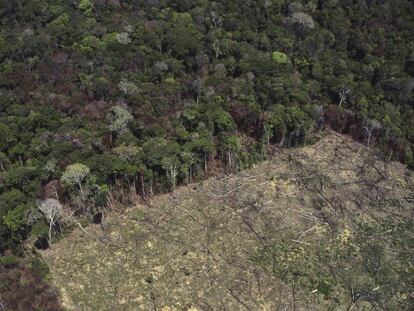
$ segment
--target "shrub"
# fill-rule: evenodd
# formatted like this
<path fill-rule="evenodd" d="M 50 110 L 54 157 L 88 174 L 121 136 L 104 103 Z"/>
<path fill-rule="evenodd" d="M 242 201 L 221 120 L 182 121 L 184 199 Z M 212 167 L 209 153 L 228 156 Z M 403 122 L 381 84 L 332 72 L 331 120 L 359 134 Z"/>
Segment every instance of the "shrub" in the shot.
<path fill-rule="evenodd" d="M 16 256 L 12 255 L 5 255 L 1 257 L 0 258 L 0 265 L 1 265 L 7 268 L 11 268 L 17 266 L 19 262 L 19 260 Z"/>

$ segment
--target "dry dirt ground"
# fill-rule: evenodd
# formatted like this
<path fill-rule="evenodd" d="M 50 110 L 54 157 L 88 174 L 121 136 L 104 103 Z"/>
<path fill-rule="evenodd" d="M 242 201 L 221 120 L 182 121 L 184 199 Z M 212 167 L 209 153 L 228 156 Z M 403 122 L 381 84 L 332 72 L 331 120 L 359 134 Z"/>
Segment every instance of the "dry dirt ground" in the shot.
<path fill-rule="evenodd" d="M 337 134 L 330 134 L 312 146 L 281 151 L 270 160 L 250 169 L 231 176 L 219 177 L 178 189 L 172 194 L 161 195 L 152 199 L 150 206 L 138 205 L 122 213 L 112 213 L 106 216 L 103 231 L 99 225 L 89 225 L 83 230 L 76 230 L 42 254 L 51 270 L 53 281 L 61 293 L 63 303 L 70 310 L 157 310 L 161 311 L 186 310 L 270 310 L 376 310 L 375 302 L 355 297 L 338 289 L 336 303 L 324 299 L 317 289 L 295 287 L 264 265 L 258 264 L 258 254 L 269 245 L 283 237 L 283 245 L 301 250 L 285 260 L 294 261 L 307 256 L 306 246 L 319 243 L 324 235 L 331 230 L 344 242 L 360 221 L 374 222 L 388 215 L 395 215 L 399 218 L 412 217 L 413 202 L 405 198 L 412 196 L 412 179 L 401 164 L 381 161 L 363 146 Z M 408 299 L 397 295 L 391 299 Z M 284 260 L 278 260 L 281 266 Z"/>

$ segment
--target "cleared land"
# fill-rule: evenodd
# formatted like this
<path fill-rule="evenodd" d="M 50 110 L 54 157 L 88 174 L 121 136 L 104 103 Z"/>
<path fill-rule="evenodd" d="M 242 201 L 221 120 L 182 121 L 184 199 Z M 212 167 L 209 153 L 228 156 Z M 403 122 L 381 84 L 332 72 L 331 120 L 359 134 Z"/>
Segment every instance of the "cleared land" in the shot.
<path fill-rule="evenodd" d="M 104 225 L 105 231 L 93 224 L 84 230 L 76 230 L 42 255 L 51 269 L 54 283 L 60 289 L 63 302 L 71 310 L 338 310 L 408 310 L 412 302 L 413 246 L 412 222 L 414 199 L 412 178 L 403 165 L 380 160 L 364 147 L 336 134 L 330 134 L 315 145 L 293 150 L 285 150 L 267 162 L 233 176 L 220 177 L 179 189 L 175 192 L 153 198 L 150 206 L 138 205 L 122 214 L 114 213 L 107 216 Z"/>

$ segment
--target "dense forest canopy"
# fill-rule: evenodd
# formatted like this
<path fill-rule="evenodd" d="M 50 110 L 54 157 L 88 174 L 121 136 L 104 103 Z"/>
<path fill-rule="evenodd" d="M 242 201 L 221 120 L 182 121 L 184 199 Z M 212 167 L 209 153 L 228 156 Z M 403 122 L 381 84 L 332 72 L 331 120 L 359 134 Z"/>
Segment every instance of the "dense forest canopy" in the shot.
<path fill-rule="evenodd" d="M 50 227 L 59 228 L 61 203 L 76 213 L 94 213 L 114 200 L 126 199 L 126 193 L 136 192 L 145 200 L 154 193 L 170 189 L 212 173 L 220 167 L 230 171 L 246 167 L 262 159 L 276 146 L 293 146 L 310 142 L 315 131 L 327 127 L 349 134 L 369 146 L 383 149 L 386 156 L 413 165 L 414 121 L 414 2 L 407 0 L 331 0 L 327 1 L 241 0 L 210 1 L 204 0 L 74 0 L 0 0 L 0 251 L 14 249 L 29 235 L 47 238 Z M 40 208 L 46 204 L 54 211 L 54 219 Z"/>

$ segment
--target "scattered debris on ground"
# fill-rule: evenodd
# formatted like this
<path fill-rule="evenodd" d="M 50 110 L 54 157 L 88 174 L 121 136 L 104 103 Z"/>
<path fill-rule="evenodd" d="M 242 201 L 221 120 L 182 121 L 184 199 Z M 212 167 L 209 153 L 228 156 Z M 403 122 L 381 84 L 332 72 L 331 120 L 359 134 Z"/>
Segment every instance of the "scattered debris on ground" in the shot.
<path fill-rule="evenodd" d="M 408 241 L 401 241 L 404 225 L 413 217 L 414 187 L 413 178 L 402 164 L 383 161 L 363 146 L 337 134 L 330 134 L 315 145 L 303 148 L 283 150 L 272 159 L 249 170 L 230 176 L 219 177 L 178 189 L 174 193 L 158 196 L 151 201 L 151 206 L 138 205 L 122 214 L 113 213 L 104 218 L 103 231 L 100 225 L 90 225 L 83 230 L 76 230 L 49 250 L 43 252 L 43 256 L 50 267 L 55 285 L 59 288 L 64 305 L 70 310 L 192 310 L 395 310 L 402 310 L 412 302 L 413 294 L 402 274 L 413 273 L 413 267 L 404 263 L 412 259 L 412 233 Z M 385 281 L 395 288 L 385 288 Z"/>

